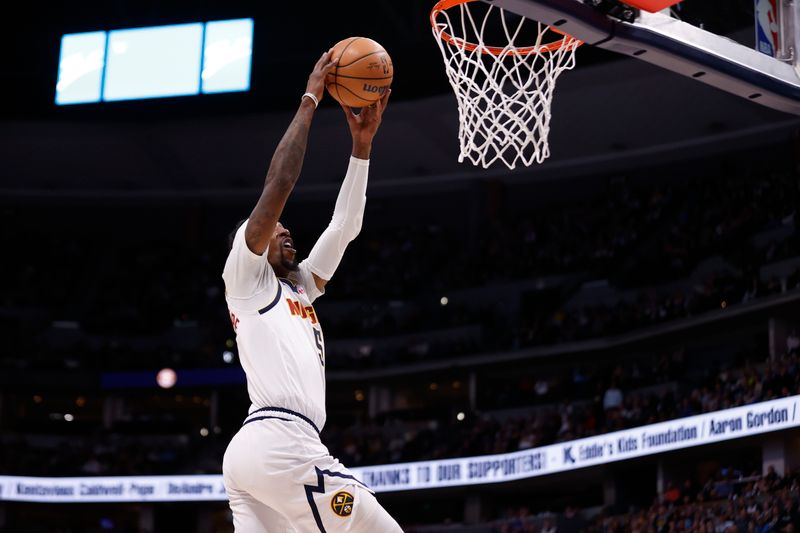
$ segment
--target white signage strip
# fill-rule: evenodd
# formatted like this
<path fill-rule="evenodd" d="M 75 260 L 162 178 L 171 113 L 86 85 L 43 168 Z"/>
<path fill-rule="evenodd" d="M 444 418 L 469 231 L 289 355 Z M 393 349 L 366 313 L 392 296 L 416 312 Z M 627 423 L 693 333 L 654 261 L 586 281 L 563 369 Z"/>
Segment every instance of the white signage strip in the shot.
<path fill-rule="evenodd" d="M 377 492 L 412 490 L 503 482 L 546 475 L 734 439 L 800 426 L 796 415 L 800 395 L 635 428 L 506 454 L 351 468 L 353 474 Z M 221 475 L 179 476 L 47 478 L 0 476 L 0 500 L 38 502 L 114 502 L 227 501 Z"/>
<path fill-rule="evenodd" d="M 56 478 L 0 476 L 0 500 L 54 503 L 123 502 L 227 501 L 222 475 L 187 475 L 185 476 L 130 476 L 108 477 L 70 477 Z"/>
<path fill-rule="evenodd" d="M 464 458 L 356 468 L 351 469 L 356 476 L 376 491 L 395 491 L 502 482 L 557 473 L 717 442 L 725 441 L 798 426 L 797 409 L 800 396 L 785 398 L 689 417 L 511 453 Z"/>

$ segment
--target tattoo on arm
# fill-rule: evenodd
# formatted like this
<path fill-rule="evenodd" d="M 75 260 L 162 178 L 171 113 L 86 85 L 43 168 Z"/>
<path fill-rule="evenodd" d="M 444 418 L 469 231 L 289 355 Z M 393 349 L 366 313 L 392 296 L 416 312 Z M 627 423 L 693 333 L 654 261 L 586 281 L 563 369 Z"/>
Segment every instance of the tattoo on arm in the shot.
<path fill-rule="evenodd" d="M 248 247 L 255 253 L 262 254 L 266 249 L 288 198 L 300 174 L 305 154 L 308 136 L 314 112 L 313 103 L 304 98 L 300 107 L 277 147 L 271 161 L 261 196 L 250 216 L 245 236 Z"/>

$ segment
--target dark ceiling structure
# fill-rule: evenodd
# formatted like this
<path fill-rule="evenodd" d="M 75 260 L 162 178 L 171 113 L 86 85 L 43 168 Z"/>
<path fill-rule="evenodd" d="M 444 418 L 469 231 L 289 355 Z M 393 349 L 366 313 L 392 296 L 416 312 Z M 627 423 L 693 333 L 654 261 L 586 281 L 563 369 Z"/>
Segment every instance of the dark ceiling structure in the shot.
<path fill-rule="evenodd" d="M 6 101 L 14 104 L 0 107 L 2 116 L 20 118 L 63 117 L 99 120 L 129 115 L 148 119 L 153 115 L 181 115 L 269 111 L 292 108 L 318 55 L 343 38 L 353 35 L 364 35 L 381 42 L 395 62 L 394 99 L 407 100 L 443 94 L 449 91 L 438 50 L 430 30 L 428 15 L 434 2 L 430 0 L 350 0 L 346 2 L 259 2 L 236 0 L 211 0 L 200 2 L 177 0 L 167 2 L 120 0 L 106 1 L 90 0 L 78 3 L 27 4 L 3 33 L 11 40 L 13 53 L 4 63 L 0 76 Z M 244 95 L 221 95 L 179 98 L 146 102 L 85 105 L 59 109 L 53 104 L 60 39 L 62 34 L 234 18 L 251 17 L 255 20 L 253 51 L 252 91 Z M 752 3 L 739 0 L 720 2 L 687 0 L 679 5 L 679 17 L 719 33 L 729 33 L 752 25 Z M 580 51 L 579 64 L 585 66 L 618 59 L 614 54 L 585 47 Z"/>
<path fill-rule="evenodd" d="M 15 45 L 9 66 L 0 71 L 5 103 L 0 109 L 0 160 L 4 161 L 0 197 L 13 200 L 30 194 L 120 194 L 146 190 L 179 195 L 182 191 L 254 191 L 260 186 L 272 151 L 304 89 L 309 71 L 320 54 L 337 41 L 349 35 L 365 35 L 380 41 L 393 57 L 395 68 L 392 103 L 375 150 L 374 182 L 397 183 L 496 176 L 528 177 L 549 174 L 566 165 L 629 157 L 660 158 L 689 157 L 691 146 L 762 141 L 790 137 L 797 120 L 637 61 L 582 46 L 577 69 L 560 77 L 553 106 L 550 159 L 543 165 L 511 172 L 501 170 L 485 171 L 457 162 L 457 110 L 427 18 L 433 2 L 385 0 L 296 4 L 283 2 L 204 1 L 141 2 L 92 0 L 78 4 L 28 5 L 29 14 L 18 18 L 8 33 Z M 60 37 L 67 33 L 235 18 L 252 17 L 255 21 L 251 92 L 67 106 L 53 104 Z M 330 162 L 349 152 L 349 139 L 340 112 L 329 98 L 322 105 L 311 136 L 309 154 L 300 188 L 332 187 L 344 172 Z M 675 15 L 746 42 L 752 31 L 752 5 L 742 0 L 721 3 L 685 0 Z"/>

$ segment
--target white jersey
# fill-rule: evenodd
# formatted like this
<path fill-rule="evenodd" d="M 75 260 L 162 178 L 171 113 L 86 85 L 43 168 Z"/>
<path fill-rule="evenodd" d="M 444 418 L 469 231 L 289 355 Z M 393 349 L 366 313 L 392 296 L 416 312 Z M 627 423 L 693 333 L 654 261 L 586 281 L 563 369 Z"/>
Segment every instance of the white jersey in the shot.
<path fill-rule="evenodd" d="M 247 246 L 245 240 L 246 221 L 238 230 L 223 271 L 227 302 L 236 336 L 240 360 L 246 375 L 251 406 L 250 413 L 268 407 L 288 410 L 310 419 L 319 431 L 326 420 L 325 401 L 325 359 L 324 340 L 320 323 L 312 305 L 313 301 L 324 292 L 317 288 L 306 262 L 302 262 L 291 280 L 278 278 L 268 261 L 266 252 L 260 256 L 253 253 Z"/>

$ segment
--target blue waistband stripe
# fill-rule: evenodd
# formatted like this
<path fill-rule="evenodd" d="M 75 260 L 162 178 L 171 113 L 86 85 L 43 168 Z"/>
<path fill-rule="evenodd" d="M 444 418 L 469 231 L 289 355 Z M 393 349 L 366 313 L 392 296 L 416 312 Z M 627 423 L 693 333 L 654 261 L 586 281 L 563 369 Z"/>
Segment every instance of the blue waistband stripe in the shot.
<path fill-rule="evenodd" d="M 258 413 L 272 414 L 281 413 L 291 415 L 298 418 L 311 426 L 315 430 L 317 434 L 320 434 L 320 430 L 311 419 L 302 414 L 289 409 L 278 407 L 262 407 L 250 413 L 243 425 L 258 420 L 268 418 L 281 419 L 279 420 L 292 421 L 289 419 L 276 416 L 266 416 L 251 418 L 254 415 Z"/>

